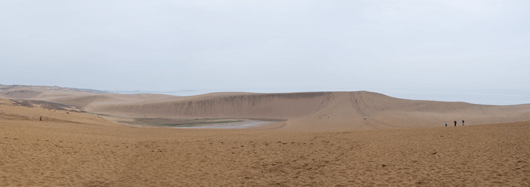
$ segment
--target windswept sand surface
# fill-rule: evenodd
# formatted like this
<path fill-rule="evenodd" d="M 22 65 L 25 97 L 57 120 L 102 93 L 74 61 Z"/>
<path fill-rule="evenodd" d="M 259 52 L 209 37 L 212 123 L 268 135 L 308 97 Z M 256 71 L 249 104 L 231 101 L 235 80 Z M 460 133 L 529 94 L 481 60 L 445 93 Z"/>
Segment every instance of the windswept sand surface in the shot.
<path fill-rule="evenodd" d="M 52 93 L 46 88 L 10 87 L 2 86 L 0 92 L 0 128 L 0 186 L 530 186 L 530 105 L 500 106 L 473 105 L 466 103 L 404 100 L 369 92 L 333 92 L 277 94 L 221 93 L 189 97 L 179 97 L 147 94 L 135 95 L 102 94 L 57 88 Z M 125 126 L 91 114 L 45 108 L 54 102 L 92 112 L 127 117 L 172 117 L 200 118 L 205 117 L 286 120 L 258 129 L 190 129 L 139 127 Z M 24 99 L 37 104 L 30 108 L 16 104 L 29 102 L 7 99 Z M 452 120 L 458 120 L 458 127 L 451 126 Z M 443 127 L 443 121 L 449 121 L 450 127 Z M 466 127 L 461 126 L 461 119 L 466 119 Z"/>
<path fill-rule="evenodd" d="M 503 124 L 448 127 L 330 132 L 297 132 L 286 130 L 216 130 L 160 128 L 134 128 L 118 125 L 88 114 L 55 112 L 50 110 L 17 106 L 0 105 L 0 182 L 1 186 L 215 186 L 383 186 L 530 186 L 530 180 L 530 125 L 529 121 Z M 50 117 L 41 122 L 37 117 L 43 114 Z"/>
<path fill-rule="evenodd" d="M 481 105 L 459 102 L 447 102 L 408 100 L 390 97 L 382 94 L 364 91 L 356 92 L 322 92 L 265 94 L 251 93 L 215 93 L 186 97 L 151 94 L 104 94 L 74 89 L 55 87 L 10 86 L 0 86 L 0 96 L 12 99 L 39 100 L 49 102 L 53 102 L 80 108 L 88 112 L 122 117 L 135 118 L 143 117 L 154 118 L 204 118 L 261 119 L 288 120 L 280 125 L 284 130 L 303 131 L 334 131 L 380 129 L 392 129 L 443 126 L 446 120 L 449 124 L 456 120 L 461 126 L 461 121 L 465 120 L 467 125 L 490 124 L 523 121 L 530 119 L 530 104 L 505 106 Z"/>

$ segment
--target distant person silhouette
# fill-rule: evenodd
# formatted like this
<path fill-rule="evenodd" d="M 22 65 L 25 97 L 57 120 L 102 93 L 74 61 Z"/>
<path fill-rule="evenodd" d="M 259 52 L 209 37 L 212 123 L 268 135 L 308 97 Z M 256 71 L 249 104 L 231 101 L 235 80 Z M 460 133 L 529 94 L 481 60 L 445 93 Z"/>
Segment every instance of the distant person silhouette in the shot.
<path fill-rule="evenodd" d="M 447 127 L 447 120 L 445 123 L 445 127 Z"/>
<path fill-rule="evenodd" d="M 464 127 L 464 122 L 466 121 L 462 120 L 462 123 Z"/>
<path fill-rule="evenodd" d="M 458 121 L 454 121 L 454 124 L 456 128 L 457 122 Z"/>

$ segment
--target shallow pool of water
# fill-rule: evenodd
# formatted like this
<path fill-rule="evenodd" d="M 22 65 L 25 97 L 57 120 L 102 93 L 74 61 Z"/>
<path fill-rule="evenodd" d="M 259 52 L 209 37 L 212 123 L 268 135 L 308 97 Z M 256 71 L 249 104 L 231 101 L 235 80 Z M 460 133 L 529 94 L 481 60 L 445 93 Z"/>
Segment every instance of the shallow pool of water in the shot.
<path fill-rule="evenodd" d="M 189 127 L 173 127 L 176 128 L 191 128 L 198 129 L 196 128 L 209 129 L 243 129 L 261 126 L 266 124 L 273 123 L 275 123 L 273 121 L 269 121 L 251 120 L 247 120 L 245 121 L 239 122 L 223 123 L 206 125 Z"/>

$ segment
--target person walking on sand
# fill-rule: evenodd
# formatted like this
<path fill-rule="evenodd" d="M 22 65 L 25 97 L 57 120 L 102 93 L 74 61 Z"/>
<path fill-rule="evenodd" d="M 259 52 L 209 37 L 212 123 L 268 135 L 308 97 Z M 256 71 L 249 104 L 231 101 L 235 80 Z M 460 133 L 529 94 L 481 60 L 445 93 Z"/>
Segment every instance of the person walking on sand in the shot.
<path fill-rule="evenodd" d="M 457 124 L 457 123 L 456 119 L 454 122 L 455 128 Z"/>
<path fill-rule="evenodd" d="M 464 122 L 466 121 L 462 120 L 462 123 L 464 127 Z"/>
<path fill-rule="evenodd" d="M 447 120 L 445 123 L 445 127 L 447 127 Z"/>

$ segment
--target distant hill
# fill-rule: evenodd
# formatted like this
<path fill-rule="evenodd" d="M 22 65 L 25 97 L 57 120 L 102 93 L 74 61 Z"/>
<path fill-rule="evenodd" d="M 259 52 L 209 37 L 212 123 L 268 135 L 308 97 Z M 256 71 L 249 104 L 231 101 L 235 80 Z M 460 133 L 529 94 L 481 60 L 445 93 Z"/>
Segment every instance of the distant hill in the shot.
<path fill-rule="evenodd" d="M 474 125 L 521 121 L 530 120 L 530 105 L 509 105 L 505 106 L 479 105 L 461 102 L 444 102 L 400 99 L 377 93 L 364 91 L 354 92 L 319 92 L 263 94 L 259 93 L 214 93 L 183 97 L 159 94 L 108 94 L 104 91 L 92 89 L 76 89 L 40 86 L 0 86 L 0 97 L 33 100 L 41 100 L 79 107 L 89 112 L 126 117 L 191 118 L 228 118 L 277 119 L 288 120 L 283 122 L 283 130 L 350 130 L 373 129 L 407 128 L 443 126 L 447 122 L 451 126 L 455 120 L 461 126 L 464 119 L 467 125 Z"/>

